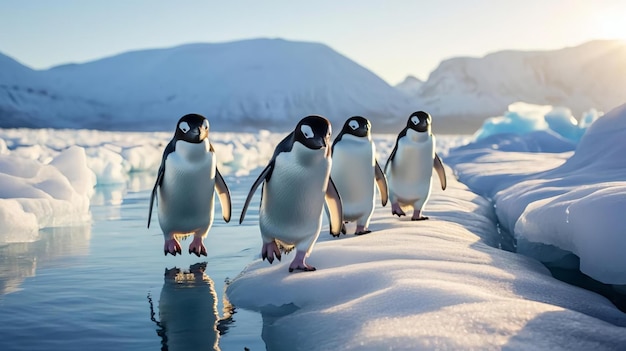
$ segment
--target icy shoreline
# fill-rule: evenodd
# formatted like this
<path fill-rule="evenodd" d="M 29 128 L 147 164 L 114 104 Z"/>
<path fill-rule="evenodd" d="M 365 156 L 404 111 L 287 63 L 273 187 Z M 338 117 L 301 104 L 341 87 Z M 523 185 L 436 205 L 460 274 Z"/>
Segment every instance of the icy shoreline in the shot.
<path fill-rule="evenodd" d="M 430 221 L 413 222 L 392 217 L 388 208 L 377 208 L 371 226 L 374 231 L 366 236 L 344 236 L 334 240 L 324 230 L 308 261 L 319 268 L 317 272 L 292 274 L 287 273 L 288 258 L 273 266 L 259 260 L 250 264 L 226 289 L 231 303 L 237 307 L 262 312 L 264 319 L 264 340 L 270 350 L 321 350 L 325 349 L 360 350 L 398 349 L 403 350 L 426 349 L 500 349 L 612 349 L 626 342 L 626 315 L 601 296 L 554 279 L 542 264 L 533 259 L 494 248 L 499 240 L 491 204 L 455 180 L 450 180 L 447 191 L 435 190 L 427 210 Z"/>

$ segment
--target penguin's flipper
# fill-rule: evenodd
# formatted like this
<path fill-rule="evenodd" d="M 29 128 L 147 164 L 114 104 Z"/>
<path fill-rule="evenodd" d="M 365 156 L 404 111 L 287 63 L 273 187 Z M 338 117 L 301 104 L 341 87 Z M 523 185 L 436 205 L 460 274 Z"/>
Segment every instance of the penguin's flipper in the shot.
<path fill-rule="evenodd" d="M 240 216 L 239 225 L 243 222 L 247 209 L 251 200 L 259 185 L 263 183 L 263 181 L 271 175 L 274 163 L 271 161 L 261 173 L 255 182 L 252 186 L 246 199 L 242 212 Z"/>
<path fill-rule="evenodd" d="M 325 201 L 326 203 L 330 226 L 330 233 L 334 236 L 338 236 L 341 232 L 342 227 L 343 223 L 343 212 L 341 199 L 339 194 L 334 183 L 329 176 L 329 180 L 325 196 Z"/>
<path fill-rule="evenodd" d="M 221 205 L 223 218 L 225 222 L 229 223 L 231 216 L 231 199 L 229 190 L 221 174 L 217 168 L 216 169 L 215 184 L 215 188 L 217 192 L 219 200 Z"/>
<path fill-rule="evenodd" d="M 441 184 L 442 190 L 445 190 L 447 186 L 447 181 L 445 171 L 443 164 L 441 160 L 437 154 L 435 154 L 434 162 L 433 166 L 437 173 Z"/>
<path fill-rule="evenodd" d="M 388 168 L 394 157 L 397 149 L 397 141 L 396 144 L 394 148 L 388 158 L 385 164 L 384 170 L 385 174 L 388 170 Z"/>
<path fill-rule="evenodd" d="M 387 205 L 388 199 L 388 187 L 386 177 L 384 173 L 376 160 L 375 161 L 375 177 L 376 181 L 379 191 L 381 199 L 381 203 L 383 207 Z"/>
<path fill-rule="evenodd" d="M 157 193 L 157 189 L 161 182 L 163 177 L 163 168 L 165 167 L 161 167 L 159 170 L 156 181 L 151 194 L 149 206 L 149 211 L 147 227 L 148 229 L 150 226 L 153 206 Z"/>
<path fill-rule="evenodd" d="M 165 163 L 167 156 L 171 153 L 175 151 L 175 141 L 173 138 L 168 144 L 164 150 L 164 152 L 162 156 L 162 160 L 157 174 L 157 178 L 154 185 L 151 195 L 149 206 L 149 211 L 148 222 L 147 226 L 149 229 L 151 218 L 153 205 L 155 199 L 157 195 L 157 189 L 162 183 L 165 171 Z"/>
<path fill-rule="evenodd" d="M 384 172 L 386 173 L 390 164 L 393 160 L 397 151 L 399 139 L 406 136 L 407 130 L 407 128 L 404 128 L 398 135 L 393 149 L 388 158 L 384 168 Z"/>

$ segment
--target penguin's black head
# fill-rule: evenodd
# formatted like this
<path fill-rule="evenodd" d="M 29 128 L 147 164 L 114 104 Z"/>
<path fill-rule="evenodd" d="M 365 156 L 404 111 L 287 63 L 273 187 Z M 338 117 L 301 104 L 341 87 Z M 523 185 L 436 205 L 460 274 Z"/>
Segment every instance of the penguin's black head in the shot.
<path fill-rule="evenodd" d="M 294 131 L 295 141 L 299 142 L 310 149 L 320 149 L 329 145 L 331 133 L 331 126 L 329 121 L 324 117 L 316 115 L 312 115 L 304 118 L 298 123 Z"/>
<path fill-rule="evenodd" d="M 179 119 L 175 133 L 174 140 L 183 140 L 192 143 L 200 143 L 208 137 L 209 129 L 209 121 L 204 116 L 197 114 L 187 114 Z"/>
<path fill-rule="evenodd" d="M 407 122 L 407 128 L 412 129 L 418 132 L 429 132 L 431 127 L 431 116 L 427 113 L 423 111 L 418 111 L 411 114 Z"/>
<path fill-rule="evenodd" d="M 369 120 L 363 117 L 359 116 L 353 116 L 346 120 L 340 134 L 350 134 L 359 137 L 367 137 L 370 133 L 371 128 L 371 124 Z"/>

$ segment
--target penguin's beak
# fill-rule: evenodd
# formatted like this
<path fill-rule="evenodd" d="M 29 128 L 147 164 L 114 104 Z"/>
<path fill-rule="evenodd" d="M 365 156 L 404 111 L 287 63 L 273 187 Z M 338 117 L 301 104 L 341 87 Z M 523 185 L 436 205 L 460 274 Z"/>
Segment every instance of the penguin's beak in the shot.
<path fill-rule="evenodd" d="M 327 146 L 328 143 L 327 142 L 326 137 L 315 137 L 309 141 L 309 145 L 311 149 L 320 149 Z"/>
<path fill-rule="evenodd" d="M 357 129 L 355 134 L 360 137 L 364 137 L 367 136 L 369 130 L 369 126 L 367 124 L 362 126 Z"/>
<path fill-rule="evenodd" d="M 195 128 L 188 131 L 187 134 L 190 140 L 193 140 L 193 142 L 199 143 L 206 139 L 208 135 L 208 129 L 201 127 L 197 127 L 199 128 Z"/>
<path fill-rule="evenodd" d="M 422 120 L 416 127 L 416 130 L 419 132 L 426 132 L 428 129 L 428 122 L 426 120 Z"/>

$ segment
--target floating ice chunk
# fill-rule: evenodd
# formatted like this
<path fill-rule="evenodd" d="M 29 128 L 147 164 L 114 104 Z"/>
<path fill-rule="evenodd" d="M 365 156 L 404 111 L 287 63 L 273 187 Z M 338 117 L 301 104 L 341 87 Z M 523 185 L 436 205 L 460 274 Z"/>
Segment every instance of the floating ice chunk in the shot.
<path fill-rule="evenodd" d="M 125 148 L 120 151 L 120 154 L 124 160 L 130 172 L 139 172 L 152 170 L 158 168 L 160 164 L 163 151 L 152 145 L 144 144 Z"/>
<path fill-rule="evenodd" d="M 90 169 L 94 171 L 97 177 L 97 182 L 99 185 L 123 183 L 127 181 L 128 172 L 130 171 L 131 167 L 119 153 L 104 147 L 97 147 L 87 149 L 87 163 Z"/>
<path fill-rule="evenodd" d="M 555 107 L 554 109 L 547 113 L 544 117 L 551 130 L 570 140 L 578 141 L 584 132 L 584 130 L 579 127 L 578 122 L 572 115 L 569 109 L 561 107 Z"/>
<path fill-rule="evenodd" d="M 478 141 L 493 135 L 502 134 L 514 134 L 523 135 L 529 133 L 541 131 L 552 132 L 559 135 L 564 138 L 573 142 L 578 142 L 587 129 L 601 114 L 597 111 L 593 109 L 582 115 L 580 124 L 572 115 L 571 110 L 563 107 L 554 107 L 547 105 L 535 105 L 519 102 L 510 105 L 503 116 L 493 117 L 489 118 L 484 121 L 482 126 L 474 135 L 474 139 Z"/>
<path fill-rule="evenodd" d="M 95 177 L 92 171 L 87 167 L 84 149 L 76 146 L 64 150 L 48 164 L 44 164 L 38 161 L 11 155 L 0 155 L 0 242 L 26 242 L 36 240 L 39 228 L 83 223 L 90 218 L 89 211 L 89 197 L 92 193 L 95 185 Z"/>
<path fill-rule="evenodd" d="M 35 241 L 38 237 L 39 226 L 37 217 L 35 214 L 26 212 L 25 211 L 20 202 L 15 199 L 6 199 L 2 198 L 0 201 L 0 243 L 27 242 Z"/>

